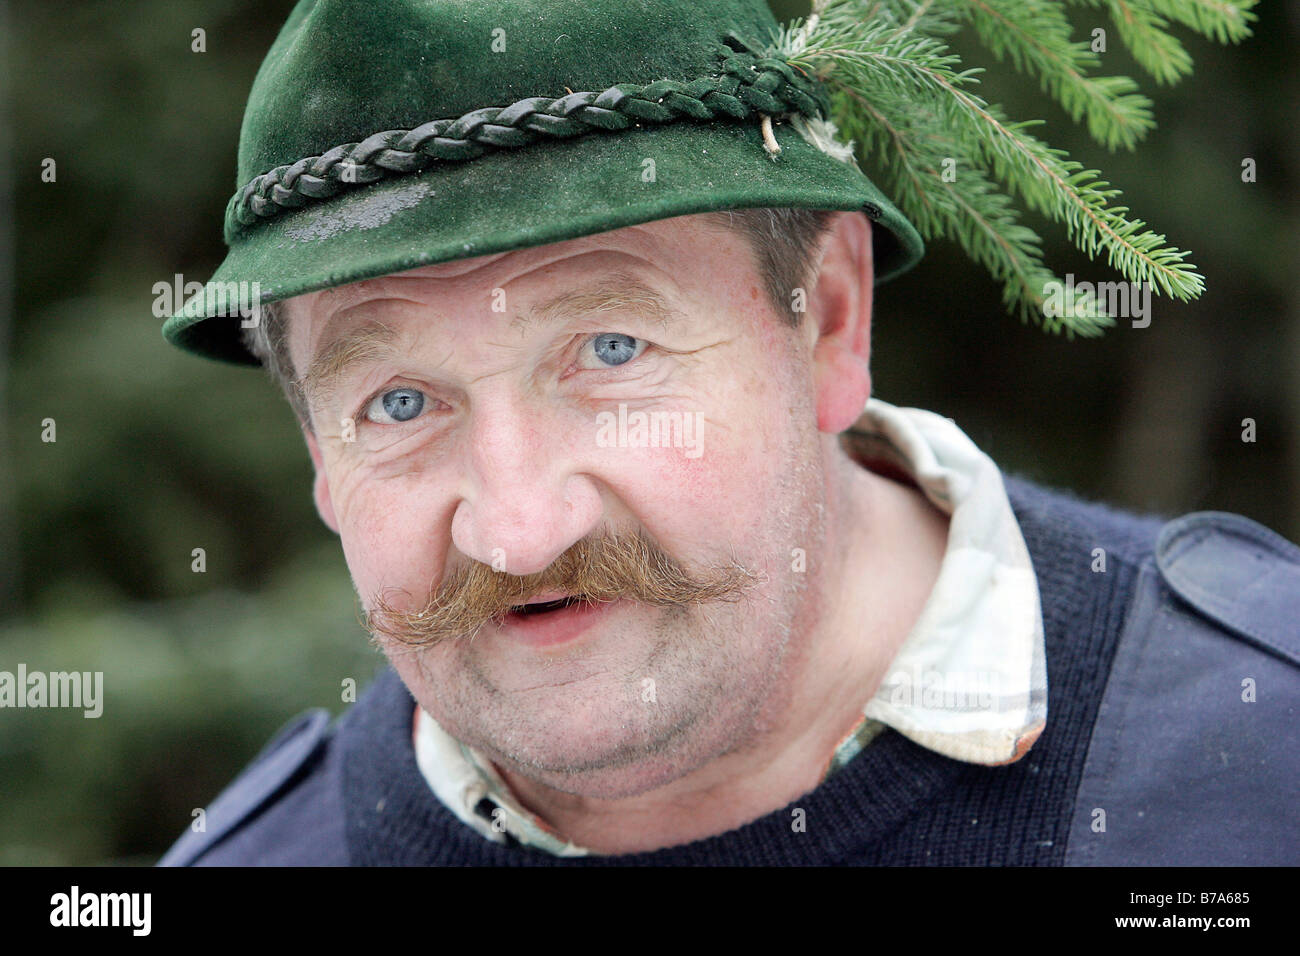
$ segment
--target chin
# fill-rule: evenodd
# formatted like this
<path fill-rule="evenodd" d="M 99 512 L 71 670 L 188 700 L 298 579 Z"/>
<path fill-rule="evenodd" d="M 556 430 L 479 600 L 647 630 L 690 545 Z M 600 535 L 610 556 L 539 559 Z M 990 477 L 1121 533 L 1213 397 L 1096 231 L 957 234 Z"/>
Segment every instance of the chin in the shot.
<path fill-rule="evenodd" d="M 553 789 L 591 799 L 614 800 L 636 796 L 671 783 L 744 744 L 755 733 L 752 708 L 732 697 L 726 704 L 711 695 L 689 696 L 675 705 L 661 697 L 654 704 L 641 701 L 638 684 L 606 682 L 597 687 L 594 678 L 590 688 L 576 689 L 581 685 L 563 685 L 513 700 L 510 709 L 489 712 L 446 705 L 433 693 L 426 708 L 446 731 L 490 758 L 497 766 Z"/>
<path fill-rule="evenodd" d="M 536 741 L 536 745 L 508 754 L 486 745 L 476 746 L 493 760 L 496 765 L 557 791 L 595 800 L 618 800 L 639 796 L 667 785 L 710 763 L 723 753 L 734 748 L 737 728 L 705 727 L 692 723 L 684 727 L 672 728 L 668 737 L 662 737 L 648 745 L 644 739 L 611 740 L 607 734 L 595 739 L 590 734 L 582 741 L 553 734 Z"/>

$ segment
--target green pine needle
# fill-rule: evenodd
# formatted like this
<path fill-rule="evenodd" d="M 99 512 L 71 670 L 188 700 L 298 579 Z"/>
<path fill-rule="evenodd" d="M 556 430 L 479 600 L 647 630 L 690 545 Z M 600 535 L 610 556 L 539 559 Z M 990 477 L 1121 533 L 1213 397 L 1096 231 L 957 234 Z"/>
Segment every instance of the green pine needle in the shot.
<path fill-rule="evenodd" d="M 1003 302 L 1024 321 L 1034 318 L 1047 331 L 1093 336 L 1114 323 L 1092 295 L 1078 295 L 1062 315 L 1048 314 L 1048 290 L 1059 281 L 1042 263 L 1040 236 L 1020 222 L 1012 192 L 1028 207 L 1064 225 L 1071 241 L 1092 258 L 1105 249 L 1108 263 L 1127 279 L 1184 301 L 1201 295 L 1205 283 L 1187 257 L 1117 203 L 1121 191 L 1059 149 L 1052 148 L 1028 132 L 1039 120 L 1013 122 L 974 91 L 981 69 L 967 69 L 941 39 L 969 25 L 992 57 L 1037 80 L 1042 90 L 1104 147 L 1130 149 L 1155 126 L 1150 103 L 1128 76 L 1091 77 L 1101 61 L 1089 42 L 1070 40 L 1071 26 L 1059 0 L 815 0 L 811 17 L 783 28 L 773 52 L 826 83 L 839 132 L 879 162 L 889 193 L 925 239 L 953 239 L 1003 285 Z M 1190 57 L 1165 29 L 1172 20 L 1220 42 L 1236 42 L 1249 35 L 1255 0 L 1068 0 L 1078 5 L 1107 8 L 1135 59 L 1160 82 L 1171 82 L 1190 71 Z"/>
<path fill-rule="evenodd" d="M 1177 38 L 1166 32 L 1169 23 L 1146 5 L 1128 0 L 1069 0 L 1073 5 L 1105 9 L 1109 13 L 1121 40 L 1139 65 L 1161 84 L 1173 84 L 1192 72 L 1192 58 Z"/>
<path fill-rule="evenodd" d="M 1071 26 L 1059 4 L 1046 0 L 958 0 L 961 15 L 971 21 L 984 46 L 999 60 L 1009 59 L 1019 72 L 1039 76 L 1043 90 L 1055 99 L 1075 122 L 1086 115 L 1090 135 L 1110 149 L 1120 146 L 1130 149 L 1154 126 L 1150 99 L 1136 92 L 1137 84 L 1128 77 L 1116 76 L 1093 78 L 1085 75 L 1100 63 L 1088 42 L 1070 40 Z"/>

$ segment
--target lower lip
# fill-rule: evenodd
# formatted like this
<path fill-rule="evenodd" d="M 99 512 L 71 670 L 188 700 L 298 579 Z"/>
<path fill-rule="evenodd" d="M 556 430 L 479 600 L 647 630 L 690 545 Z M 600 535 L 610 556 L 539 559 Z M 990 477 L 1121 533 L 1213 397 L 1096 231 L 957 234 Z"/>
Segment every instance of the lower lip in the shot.
<path fill-rule="evenodd" d="M 578 602 L 564 608 L 546 613 L 525 615 L 509 613 L 500 627 L 500 632 L 506 637 L 534 647 L 551 647 L 571 642 L 584 634 L 612 612 L 621 601 L 600 603 Z"/>

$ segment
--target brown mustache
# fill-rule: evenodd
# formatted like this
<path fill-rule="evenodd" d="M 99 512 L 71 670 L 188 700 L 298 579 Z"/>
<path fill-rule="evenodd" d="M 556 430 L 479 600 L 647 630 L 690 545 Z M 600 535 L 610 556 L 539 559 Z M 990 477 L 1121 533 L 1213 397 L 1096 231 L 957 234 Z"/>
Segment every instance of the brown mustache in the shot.
<path fill-rule="evenodd" d="M 497 571 L 477 560 L 450 573 L 422 608 L 402 611 L 388 602 L 382 593 L 372 600 L 372 608 L 365 616 L 365 625 L 377 641 L 382 638 L 405 645 L 424 646 L 474 634 L 489 621 L 501 622 L 510 610 L 541 594 L 558 590 L 591 602 L 610 602 L 624 597 L 658 607 L 683 607 L 711 601 L 734 600 L 758 583 L 762 576 L 733 561 L 691 571 L 656 545 L 646 534 L 639 533 L 606 533 L 579 541 L 541 572 L 521 577 Z"/>

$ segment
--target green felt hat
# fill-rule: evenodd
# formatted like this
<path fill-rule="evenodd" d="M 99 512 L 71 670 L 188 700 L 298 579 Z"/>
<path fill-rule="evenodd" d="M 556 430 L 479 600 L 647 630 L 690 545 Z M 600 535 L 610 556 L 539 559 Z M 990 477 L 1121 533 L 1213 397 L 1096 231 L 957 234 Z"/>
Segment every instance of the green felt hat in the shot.
<path fill-rule="evenodd" d="M 830 118 L 824 89 L 805 72 L 770 54 L 779 28 L 765 0 L 472 0 L 300 0 L 254 79 L 241 131 L 237 190 L 226 208 L 225 238 L 230 251 L 206 286 L 163 324 L 164 338 L 191 353 L 237 363 L 258 364 L 241 343 L 236 305 L 253 288 L 261 304 L 430 264 L 530 247 L 681 215 L 736 208 L 771 206 L 863 211 L 872 219 L 877 284 L 912 268 L 924 252 L 920 235 L 856 165 L 814 145 L 816 124 Z M 780 152 L 765 146 L 765 116 Z"/>

